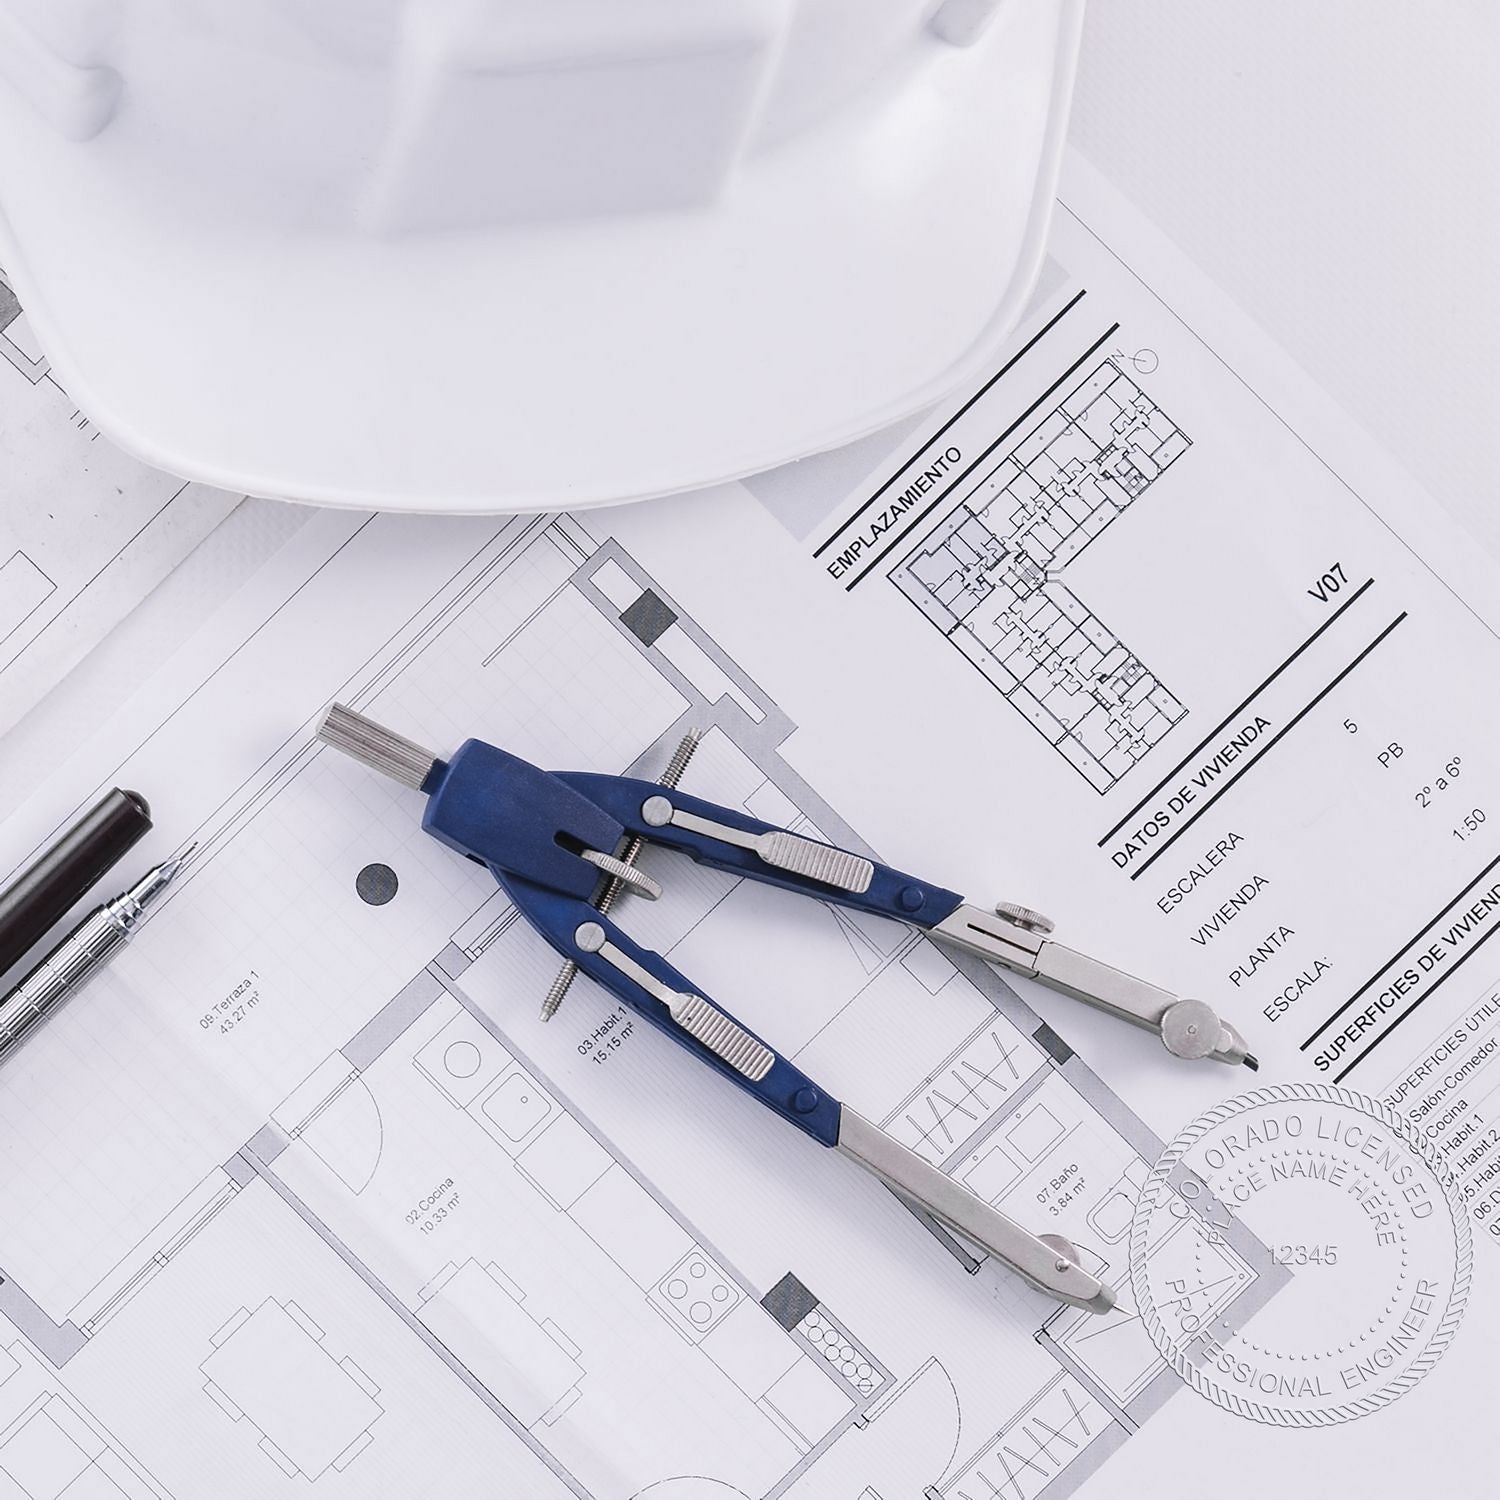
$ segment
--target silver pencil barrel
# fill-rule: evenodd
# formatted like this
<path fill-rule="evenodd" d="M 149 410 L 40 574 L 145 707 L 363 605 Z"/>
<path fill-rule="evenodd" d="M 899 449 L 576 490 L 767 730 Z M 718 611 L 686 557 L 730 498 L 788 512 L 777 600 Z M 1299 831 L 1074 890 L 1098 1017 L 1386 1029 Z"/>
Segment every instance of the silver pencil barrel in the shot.
<path fill-rule="evenodd" d="M 0 1008 L 0 1060 L 6 1059 L 49 1014 L 73 996 L 127 939 L 127 930 L 109 911 L 101 909 L 92 913 L 76 931 L 66 937 L 11 991 Z"/>
<path fill-rule="evenodd" d="M 0 1062 L 4 1061 L 48 1015 L 69 1000 L 105 966 L 139 926 L 147 910 L 169 886 L 197 844 L 152 869 L 130 889 L 93 910 L 34 967 L 16 987 L 0 998 Z"/>

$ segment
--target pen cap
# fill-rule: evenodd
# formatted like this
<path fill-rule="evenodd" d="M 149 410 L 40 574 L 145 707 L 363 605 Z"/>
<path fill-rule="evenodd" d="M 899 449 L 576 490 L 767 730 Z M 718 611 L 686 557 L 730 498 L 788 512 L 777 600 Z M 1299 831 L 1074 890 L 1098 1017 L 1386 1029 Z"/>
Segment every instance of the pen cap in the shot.
<path fill-rule="evenodd" d="M 152 826 L 148 802 L 136 792 L 116 788 L 107 793 L 0 893 L 0 974 L 14 966 L 123 855 L 143 837 Z"/>

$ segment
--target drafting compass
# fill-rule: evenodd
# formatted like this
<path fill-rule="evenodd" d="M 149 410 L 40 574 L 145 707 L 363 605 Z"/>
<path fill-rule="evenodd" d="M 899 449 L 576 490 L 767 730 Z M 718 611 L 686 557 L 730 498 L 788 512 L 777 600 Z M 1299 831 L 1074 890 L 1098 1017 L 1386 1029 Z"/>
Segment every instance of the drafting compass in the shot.
<path fill-rule="evenodd" d="M 912 925 L 939 941 L 1018 971 L 1156 1034 L 1177 1057 L 1256 1066 L 1238 1033 L 1202 1001 L 1180 998 L 1050 940 L 1047 919 L 1022 907 L 981 908 L 946 890 L 867 858 L 684 793 L 669 783 L 583 772 L 550 773 L 484 741 L 468 739 L 447 760 L 341 705 L 333 705 L 318 730 L 319 738 L 428 797 L 422 827 L 440 841 L 488 868 L 519 910 L 559 954 L 656 1027 L 813 1139 L 854 1159 L 915 1206 L 1005 1263 L 1034 1287 L 1066 1303 L 1102 1313 L 1114 1305 L 1113 1291 L 1086 1268 L 1077 1248 L 1059 1235 L 1033 1233 L 840 1102 L 658 955 L 637 945 L 610 917 L 611 888 L 660 895 L 658 884 L 632 862 L 642 843 L 658 843 L 713 868 Z M 684 762 L 696 738 L 690 735 L 673 762 Z"/>

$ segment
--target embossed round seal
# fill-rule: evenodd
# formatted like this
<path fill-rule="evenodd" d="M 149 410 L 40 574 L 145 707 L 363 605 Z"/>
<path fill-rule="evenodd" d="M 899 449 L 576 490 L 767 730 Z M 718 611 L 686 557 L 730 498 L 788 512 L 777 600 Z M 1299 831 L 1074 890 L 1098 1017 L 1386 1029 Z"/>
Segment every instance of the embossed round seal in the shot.
<path fill-rule="evenodd" d="M 1157 1161 L 1135 1210 L 1130 1237 L 1131 1284 L 1139 1316 L 1159 1351 L 1196 1390 L 1223 1407 L 1255 1420 L 1283 1426 L 1321 1426 L 1368 1415 L 1407 1392 L 1441 1356 L 1462 1318 L 1470 1280 L 1472 1236 L 1458 1185 L 1434 1151 L 1395 1113 L 1374 1099 L 1326 1084 L 1290 1083 L 1259 1089 L 1217 1106 L 1187 1127 Z"/>

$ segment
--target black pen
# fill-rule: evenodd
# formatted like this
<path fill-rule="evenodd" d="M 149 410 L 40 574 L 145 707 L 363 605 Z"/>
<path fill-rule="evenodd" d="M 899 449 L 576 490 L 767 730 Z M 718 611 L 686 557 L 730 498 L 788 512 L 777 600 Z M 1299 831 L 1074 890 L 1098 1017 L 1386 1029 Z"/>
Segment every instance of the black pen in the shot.
<path fill-rule="evenodd" d="M 83 895 L 153 827 L 148 803 L 139 793 L 116 788 L 108 792 L 0 892 L 0 975 L 9 970 L 48 934 Z"/>

